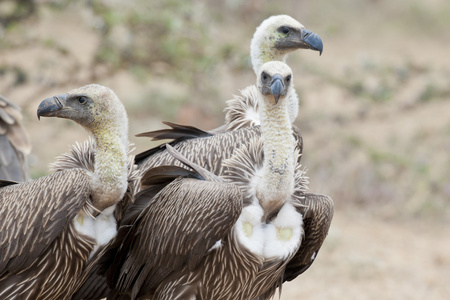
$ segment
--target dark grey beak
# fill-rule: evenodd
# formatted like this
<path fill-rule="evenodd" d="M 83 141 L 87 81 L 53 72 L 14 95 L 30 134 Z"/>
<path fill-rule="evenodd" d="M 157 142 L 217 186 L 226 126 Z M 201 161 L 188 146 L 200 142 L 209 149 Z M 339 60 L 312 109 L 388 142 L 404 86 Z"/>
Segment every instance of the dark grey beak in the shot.
<path fill-rule="evenodd" d="M 320 55 L 322 54 L 323 48 L 323 44 L 321 38 L 316 34 L 307 29 L 303 29 L 302 32 L 302 39 L 308 46 L 309 44 L 309 48 L 313 50 L 319 51 Z"/>
<path fill-rule="evenodd" d="M 272 77 L 271 86 L 271 92 L 274 97 L 275 101 L 275 103 L 278 103 L 279 99 L 281 96 L 283 92 L 284 88 L 283 79 L 281 75 L 280 75 L 277 74 Z"/>
<path fill-rule="evenodd" d="M 47 117 L 51 117 L 56 115 L 63 107 L 63 105 L 60 101 L 65 101 L 66 97 L 66 95 L 60 95 L 56 96 L 47 98 L 41 102 L 37 110 L 37 114 L 39 121 L 41 116 Z"/>

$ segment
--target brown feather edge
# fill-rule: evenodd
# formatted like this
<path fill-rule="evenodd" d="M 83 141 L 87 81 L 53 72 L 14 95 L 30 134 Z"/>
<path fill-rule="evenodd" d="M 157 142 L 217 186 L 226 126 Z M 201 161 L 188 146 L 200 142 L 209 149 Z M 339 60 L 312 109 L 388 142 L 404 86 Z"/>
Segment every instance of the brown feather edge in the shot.
<path fill-rule="evenodd" d="M 80 168 L 86 171 L 89 176 L 92 176 L 94 171 L 96 146 L 95 140 L 91 137 L 83 142 L 72 145 L 70 151 L 57 157 L 55 161 L 50 164 L 50 170 L 57 172 L 68 169 Z M 120 202 L 116 204 L 115 216 L 118 223 L 121 220 L 124 212 L 130 203 L 134 202 L 134 195 L 136 195 L 140 188 L 140 173 L 137 169 L 137 167 L 134 163 L 134 157 L 131 153 L 134 149 L 134 144 L 129 144 L 128 163 L 128 185 L 126 193 Z M 83 208 L 84 211 L 89 215 L 94 218 L 93 214 L 99 213 L 98 212 L 89 200 Z"/>

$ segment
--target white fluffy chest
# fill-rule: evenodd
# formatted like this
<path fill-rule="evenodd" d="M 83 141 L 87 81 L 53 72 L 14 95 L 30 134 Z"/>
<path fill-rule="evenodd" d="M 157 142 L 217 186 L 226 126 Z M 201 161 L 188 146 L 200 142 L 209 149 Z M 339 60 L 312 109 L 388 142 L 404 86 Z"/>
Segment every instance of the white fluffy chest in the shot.
<path fill-rule="evenodd" d="M 90 256 L 101 246 L 107 243 L 115 236 L 117 232 L 116 225 L 116 220 L 113 214 L 114 207 L 106 209 L 94 219 L 83 212 L 85 211 L 80 211 L 74 219 L 73 221 L 76 230 L 80 233 L 88 236 L 94 239 L 96 243 L 92 252 Z"/>
<path fill-rule="evenodd" d="M 304 234 L 302 216 L 291 204 L 287 203 L 283 206 L 274 220 L 269 223 L 262 223 L 261 219 L 264 213 L 260 205 L 256 203 L 244 208 L 234 228 L 236 234 L 240 243 L 253 253 L 268 259 L 277 257 L 281 259 L 285 259 L 293 253 L 297 251 L 300 246 L 303 234 Z"/>

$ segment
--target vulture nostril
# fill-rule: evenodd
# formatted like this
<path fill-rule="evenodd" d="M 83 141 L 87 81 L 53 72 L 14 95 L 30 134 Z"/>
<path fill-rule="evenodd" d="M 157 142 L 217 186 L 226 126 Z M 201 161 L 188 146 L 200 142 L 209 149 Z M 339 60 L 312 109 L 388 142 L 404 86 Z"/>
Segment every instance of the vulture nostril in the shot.
<path fill-rule="evenodd" d="M 62 108 L 62 105 L 60 101 L 57 96 L 55 96 L 53 97 L 55 102 L 59 108 Z"/>

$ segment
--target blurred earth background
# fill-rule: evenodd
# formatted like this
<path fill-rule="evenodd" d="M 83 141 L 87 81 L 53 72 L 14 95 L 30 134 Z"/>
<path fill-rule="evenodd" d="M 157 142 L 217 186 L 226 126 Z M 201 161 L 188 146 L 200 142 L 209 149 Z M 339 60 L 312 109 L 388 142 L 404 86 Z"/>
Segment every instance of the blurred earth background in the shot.
<path fill-rule="evenodd" d="M 450 299 L 450 38 L 450 2 L 446 0 L 396 0 L 289 1 L 237 0 L 187 1 L 181 0 L 81 1 L 25 0 L 15 1 L 1 0 L 0 5 L 0 93 L 23 107 L 23 124 L 29 132 L 33 148 L 29 161 L 31 177 L 36 178 L 49 173 L 48 165 L 77 141 L 85 140 L 88 134 L 72 122 L 60 119 L 36 119 L 36 109 L 42 99 L 90 83 L 99 83 L 113 88 L 127 107 L 130 124 L 130 141 L 135 143 L 136 153 L 157 145 L 144 138 L 135 138 L 135 134 L 164 127 L 162 120 L 192 125 L 209 130 L 223 124 L 225 103 L 232 95 L 255 81 L 249 58 L 249 44 L 256 27 L 270 15 L 289 14 L 324 39 L 324 53 L 302 50 L 290 54 L 287 61 L 293 70 L 296 89 L 301 99 L 300 113 L 296 123 L 302 132 L 305 144 L 303 161 L 310 178 L 310 191 L 330 195 L 335 203 L 335 216 L 327 239 L 312 267 L 294 281 L 283 286 L 282 299 Z"/>

